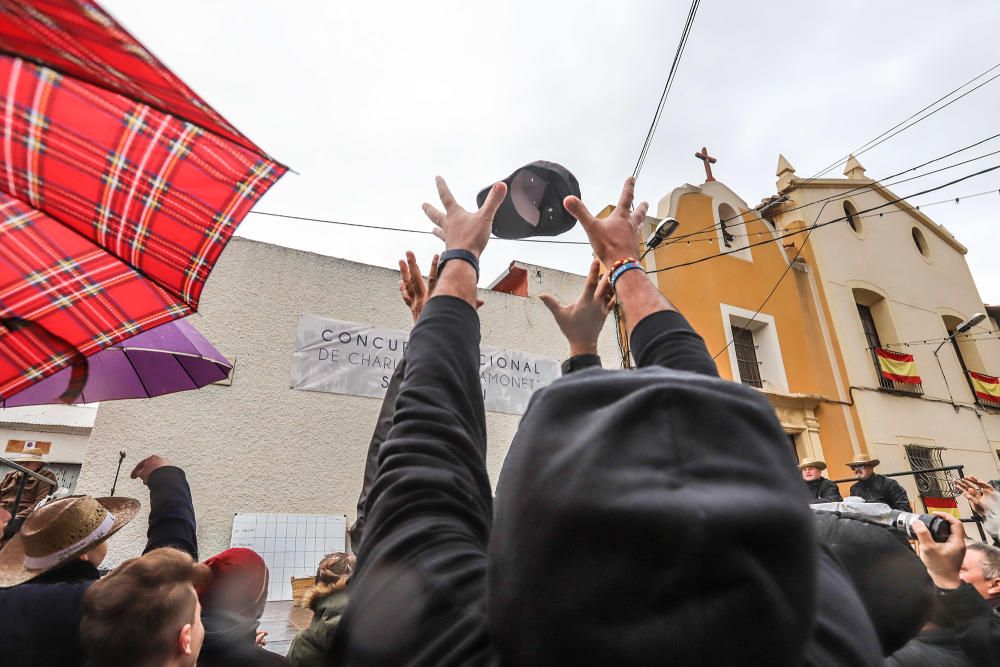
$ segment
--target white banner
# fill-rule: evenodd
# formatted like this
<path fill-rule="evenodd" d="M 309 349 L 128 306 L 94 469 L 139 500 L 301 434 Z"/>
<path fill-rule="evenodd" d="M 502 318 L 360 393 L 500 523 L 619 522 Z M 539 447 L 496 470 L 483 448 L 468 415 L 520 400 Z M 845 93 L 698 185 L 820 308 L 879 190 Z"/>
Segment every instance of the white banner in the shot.
<path fill-rule="evenodd" d="M 407 346 L 409 332 L 344 321 L 332 320 L 302 313 L 299 321 L 296 346 L 292 364 L 291 385 L 293 389 L 317 391 L 380 398 L 384 397 L 389 381 Z M 480 377 L 486 411 L 523 415 L 533 391 L 554 381 L 561 374 L 557 360 L 526 353 L 481 346 Z"/>

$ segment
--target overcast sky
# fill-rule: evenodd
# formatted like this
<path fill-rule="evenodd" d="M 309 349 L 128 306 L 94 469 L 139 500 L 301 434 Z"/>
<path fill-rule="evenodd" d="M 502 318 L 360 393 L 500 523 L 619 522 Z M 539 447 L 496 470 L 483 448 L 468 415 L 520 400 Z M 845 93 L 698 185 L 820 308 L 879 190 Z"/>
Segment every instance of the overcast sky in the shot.
<path fill-rule="evenodd" d="M 199 94 L 272 156 L 294 169 L 257 204 L 256 210 L 369 224 L 430 230 L 419 204 L 434 197 L 433 175 L 444 174 L 460 202 L 472 206 L 476 191 L 525 163 L 542 158 L 562 163 L 579 177 L 585 201 L 595 209 L 614 201 L 623 179 L 631 173 L 662 88 L 688 7 L 687 0 L 592 2 L 586 0 L 481 2 L 255 2 L 248 0 L 173 0 L 169 4 L 104 0 L 104 6 Z M 747 2 L 740 0 L 704 0 L 637 189 L 652 204 L 679 184 L 703 182 L 703 167 L 692 154 L 704 144 L 718 159 L 714 174 L 751 204 L 774 192 L 776 158 L 781 152 L 807 177 L 999 61 L 1000 2 L 881 1 Z M 1000 132 L 1000 83 L 999 79 L 859 158 L 871 177 L 887 175 Z M 391 266 L 407 247 L 425 261 L 440 245 L 434 237 L 251 216 L 238 229 L 242 236 L 363 262 Z M 924 209 L 969 248 L 968 260 L 985 302 L 1000 303 L 1000 194 Z M 482 260 L 484 284 L 515 259 L 578 272 L 587 270 L 588 247 L 493 241 Z M 918 203 L 1000 188 L 1000 177 L 994 172 L 913 201 Z M 1000 162 L 996 156 L 895 188 L 902 196 Z M 997 140 L 961 155 L 971 157 L 1000 149 Z M 583 240 L 578 227 L 559 240 Z"/>

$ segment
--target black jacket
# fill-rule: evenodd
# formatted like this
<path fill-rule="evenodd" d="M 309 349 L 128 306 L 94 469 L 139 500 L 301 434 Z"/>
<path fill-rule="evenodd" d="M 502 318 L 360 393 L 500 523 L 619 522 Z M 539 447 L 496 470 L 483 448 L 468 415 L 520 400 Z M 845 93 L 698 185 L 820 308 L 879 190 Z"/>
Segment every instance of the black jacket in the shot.
<path fill-rule="evenodd" d="M 826 478 L 820 477 L 820 478 L 806 482 L 811 498 L 810 503 L 817 503 L 840 502 L 843 500 L 838 487 L 835 483 Z"/>
<path fill-rule="evenodd" d="M 286 666 L 290 664 L 287 658 L 255 645 L 256 632 L 260 622 L 235 613 L 216 610 L 203 611 L 202 617 L 205 633 L 202 649 L 197 662 L 198 667 L 273 667 Z"/>
<path fill-rule="evenodd" d="M 637 326 L 631 340 L 640 368 L 662 366 L 631 372 L 589 369 L 560 380 L 535 395 L 525 417 L 542 406 L 541 393 L 559 396 L 558 383 L 582 381 L 590 404 L 616 402 L 618 423 L 646 428 L 645 435 L 632 440 L 637 457 L 652 456 L 672 470 L 660 488 L 676 503 L 684 503 L 684 475 L 669 460 L 695 457 L 687 471 L 698 479 L 691 493 L 707 504 L 694 510 L 713 519 L 703 524 L 690 521 L 691 504 L 674 516 L 674 530 L 634 532 L 642 517 L 631 518 L 627 534 L 605 540 L 678 539 L 685 547 L 675 561 L 642 563 L 669 578 L 683 600 L 666 605 L 677 615 L 687 603 L 697 606 L 671 629 L 668 643 L 690 652 L 690 644 L 716 655 L 728 642 L 715 640 L 712 620 L 726 626 L 719 634 L 755 635 L 740 651 L 751 645 L 761 654 L 758 629 L 768 629 L 764 650 L 780 662 L 798 663 L 811 626 L 816 574 L 811 519 L 800 502 L 801 478 L 786 458 L 786 439 L 766 399 L 752 389 L 720 380 L 703 342 L 678 313 L 655 313 Z M 347 589 L 351 599 L 339 625 L 328 665 L 433 665 L 519 663 L 509 651 L 524 637 L 515 631 L 497 635 L 495 586 L 487 592 L 487 553 L 493 521 L 492 495 L 486 469 L 486 427 L 479 376 L 479 323 L 474 308 L 457 298 L 441 296 L 430 299 L 409 340 L 405 371 L 387 439 L 378 447 L 376 471 L 365 501 L 366 522 L 356 570 Z M 545 410 L 566 411 L 559 436 L 572 442 L 570 427 L 601 424 L 599 411 L 551 396 Z M 588 581 L 603 588 L 641 578 L 580 552 L 580 567 L 591 564 Z M 689 397 L 668 419 L 677 418 L 676 428 L 651 433 L 638 417 L 684 394 Z M 740 585 L 717 592 L 734 605 L 712 603 L 716 589 L 707 590 L 691 571 L 691 563 L 740 579 Z M 660 636 L 661 629 L 619 616 L 598 642 L 626 627 L 646 638 Z M 728 488 L 739 507 L 755 506 L 746 525 L 734 529 L 732 506 L 717 499 Z M 707 439 L 718 451 L 699 445 L 697 435 L 719 424 L 754 434 L 743 443 L 723 428 Z M 600 629 L 612 611 L 586 607 L 588 628 Z M 627 439 L 601 432 L 593 437 L 603 452 Z M 589 648 L 580 645 L 562 658 L 577 664 Z M 676 455 L 657 438 L 661 434 L 671 444 L 680 436 L 684 444 Z M 630 637 L 618 634 L 614 644 L 624 653 L 632 648 Z M 529 629 L 536 618 L 525 608 L 523 621 Z M 491 535 L 498 544 L 510 540 L 512 534 Z M 712 491 L 702 497 L 696 489 L 704 482 Z M 697 637 L 680 637 L 694 627 Z"/>
<path fill-rule="evenodd" d="M 22 667 L 69 667 L 86 663 L 78 633 L 83 597 L 90 585 L 99 579 L 98 569 L 86 561 L 75 560 L 20 585 L 0 591 L 0 664 Z M 148 541 L 144 552 L 162 546 L 173 546 L 186 551 L 197 560 L 197 545 L 193 507 L 189 488 L 183 471 L 175 466 L 156 469 L 149 477 L 150 507 Z"/>
<path fill-rule="evenodd" d="M 886 667 L 955 667 L 1000 665 L 1000 616 L 978 593 L 971 585 L 964 583 L 953 591 L 938 591 L 936 616 L 944 623 L 943 627 L 922 632 L 886 660 Z"/>
<path fill-rule="evenodd" d="M 851 486 L 850 495 L 862 497 L 867 502 L 874 502 L 883 503 L 896 510 L 912 512 L 907 493 L 900 484 L 893 479 L 874 473 L 868 480 L 860 480 Z"/>

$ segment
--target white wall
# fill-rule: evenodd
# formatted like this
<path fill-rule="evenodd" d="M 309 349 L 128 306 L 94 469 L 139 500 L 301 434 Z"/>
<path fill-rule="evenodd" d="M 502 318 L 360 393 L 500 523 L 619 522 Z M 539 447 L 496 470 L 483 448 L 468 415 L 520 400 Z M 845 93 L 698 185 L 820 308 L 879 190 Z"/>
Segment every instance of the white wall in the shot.
<path fill-rule="evenodd" d="M 996 449 L 1000 448 L 1000 411 L 977 407 L 950 343 L 941 348 L 940 357 L 948 386 L 933 353 L 938 344 L 913 344 L 908 347 L 886 344 L 946 337 L 942 314 L 966 318 L 985 309 L 962 252 L 939 236 L 932 225 L 926 225 L 894 205 L 865 215 L 860 233 L 854 233 L 845 221 L 817 229 L 810 238 L 852 387 L 878 388 L 878 380 L 857 313 L 852 288 L 862 287 L 885 295 L 896 336 L 891 338 L 880 331 L 884 346 L 913 355 L 924 387 L 924 399 L 857 389 L 852 393 L 862 420 L 864 434 L 872 453 L 882 459 L 882 472 L 909 470 L 902 445 L 912 443 L 945 447 L 944 463 L 967 465 L 966 472 L 988 479 L 1000 478 Z M 974 345 L 986 368 L 970 368 L 995 375 L 1000 372 L 1000 339 L 978 340 Z M 820 199 L 857 187 L 858 182 L 846 182 L 842 187 L 814 188 L 792 191 L 796 205 Z M 859 192 L 849 198 L 859 212 L 887 202 L 878 192 Z M 805 209 L 785 214 L 779 222 L 783 228 L 798 218 L 813 223 L 823 204 L 814 204 Z M 844 215 L 842 202 L 832 201 L 817 218 L 821 223 Z M 910 228 L 919 227 L 931 251 L 925 259 L 914 246 Z M 915 499 L 917 490 L 911 481 L 901 480 Z M 988 319 L 978 331 L 996 327 Z M 947 388 L 960 407 L 953 407 Z"/>
<path fill-rule="evenodd" d="M 237 238 L 228 245 L 207 284 L 199 313 L 190 320 L 220 351 L 236 363 L 232 387 L 214 386 L 144 401 L 103 402 L 99 411 L 78 488 L 83 493 L 106 494 L 122 447 L 128 451 L 124 476 L 138 460 L 151 453 L 162 453 L 187 471 L 195 501 L 202 558 L 228 547 L 234 512 L 344 513 L 353 521 L 368 445 L 381 400 L 289 389 L 290 367 L 300 312 L 400 329 L 411 328 L 411 316 L 398 297 L 398 272 Z M 564 359 L 568 348 L 546 308 L 537 299 L 480 291 L 483 344 Z M 120 479 L 118 494 L 139 497 L 145 511 L 110 542 L 109 565 L 141 552 L 145 537 L 148 495 L 139 482 Z M 487 412 L 489 446 L 486 464 L 494 484 L 520 417 Z M 564 299 L 574 298 L 582 285 L 583 277 L 530 266 L 529 283 L 532 295 L 549 288 Z M 601 351 L 606 367 L 621 363 L 610 321 L 601 340 Z"/>

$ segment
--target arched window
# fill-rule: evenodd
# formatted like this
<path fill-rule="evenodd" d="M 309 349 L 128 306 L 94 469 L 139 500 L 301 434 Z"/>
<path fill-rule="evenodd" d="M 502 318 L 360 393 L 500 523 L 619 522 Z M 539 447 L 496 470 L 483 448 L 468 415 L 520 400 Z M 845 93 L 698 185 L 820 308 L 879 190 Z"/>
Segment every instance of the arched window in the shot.
<path fill-rule="evenodd" d="M 730 248 L 742 246 L 741 240 L 736 237 L 734 230 L 742 227 L 742 219 L 734 208 L 728 204 L 722 203 L 718 208 L 721 235 L 725 247 Z"/>
<path fill-rule="evenodd" d="M 928 258 L 930 253 L 929 251 L 929 247 L 922 231 L 915 227 L 914 226 L 911 230 L 912 241 L 922 256 Z"/>
<path fill-rule="evenodd" d="M 856 234 L 860 234 L 862 230 L 862 221 L 854 205 L 849 201 L 845 201 L 843 204 L 843 210 L 849 226 Z"/>

